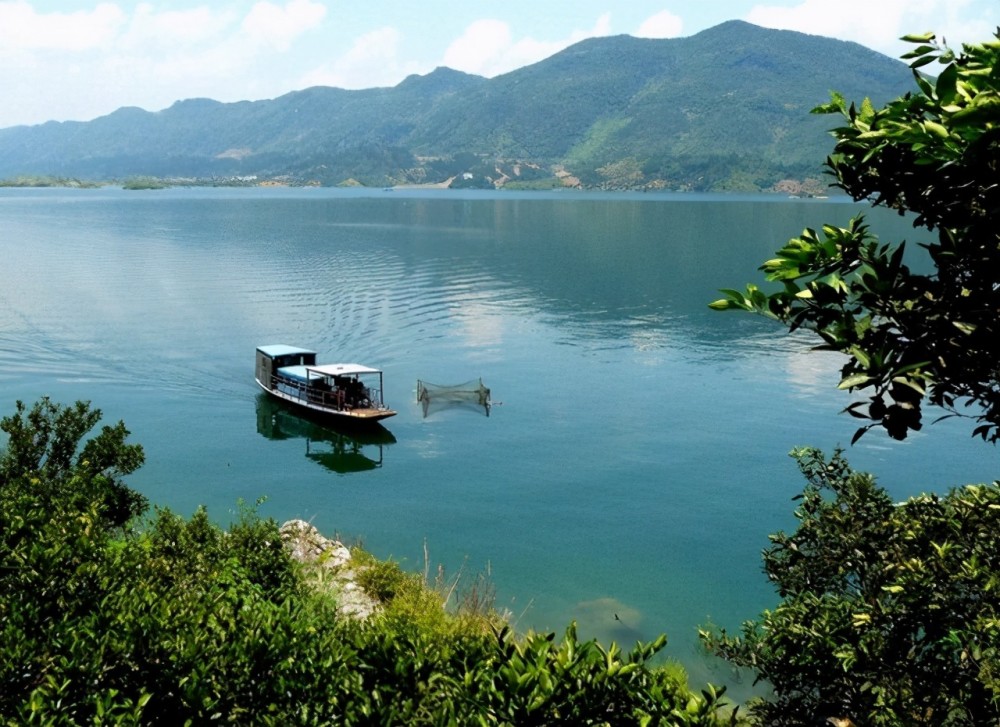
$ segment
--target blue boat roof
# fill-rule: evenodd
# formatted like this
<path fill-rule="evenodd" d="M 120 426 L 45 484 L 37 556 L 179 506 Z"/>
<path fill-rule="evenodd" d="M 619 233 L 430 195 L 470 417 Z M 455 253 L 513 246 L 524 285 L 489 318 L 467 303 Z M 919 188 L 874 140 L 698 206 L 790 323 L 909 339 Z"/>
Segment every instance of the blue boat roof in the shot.
<path fill-rule="evenodd" d="M 308 349 L 282 344 L 258 346 L 258 350 L 267 356 L 273 358 L 279 356 L 302 354 L 316 354 L 316 352 Z"/>
<path fill-rule="evenodd" d="M 289 378 L 304 382 L 321 379 L 324 377 L 320 374 L 312 371 L 305 366 L 299 365 L 288 366 L 277 369 L 278 373 Z"/>

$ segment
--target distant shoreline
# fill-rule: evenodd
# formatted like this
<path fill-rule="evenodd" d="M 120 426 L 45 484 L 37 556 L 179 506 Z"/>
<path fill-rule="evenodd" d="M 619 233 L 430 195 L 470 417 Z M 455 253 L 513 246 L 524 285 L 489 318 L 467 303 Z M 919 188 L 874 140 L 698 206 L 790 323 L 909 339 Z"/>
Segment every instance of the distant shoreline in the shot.
<path fill-rule="evenodd" d="M 454 177 L 440 182 L 389 184 L 380 187 L 366 185 L 353 181 L 336 185 L 322 185 L 315 182 L 303 182 L 290 180 L 202 179 L 186 179 L 138 177 L 121 180 L 94 181 L 71 178 L 21 177 L 12 179 L 0 179 L 0 189 L 98 189 L 107 187 L 144 191 L 177 188 L 200 188 L 265 189 L 269 188 L 328 189 L 365 189 L 373 192 L 416 191 L 445 192 L 481 191 L 523 193 L 547 193 L 565 191 L 611 193 L 645 193 L 743 195 L 747 194 L 817 200 L 844 197 L 837 189 L 820 192 L 803 190 L 792 187 L 739 190 L 706 190 L 616 186 L 612 188 L 561 185 L 557 184 L 543 185 L 510 184 L 494 187 L 477 187 L 453 186 Z"/>

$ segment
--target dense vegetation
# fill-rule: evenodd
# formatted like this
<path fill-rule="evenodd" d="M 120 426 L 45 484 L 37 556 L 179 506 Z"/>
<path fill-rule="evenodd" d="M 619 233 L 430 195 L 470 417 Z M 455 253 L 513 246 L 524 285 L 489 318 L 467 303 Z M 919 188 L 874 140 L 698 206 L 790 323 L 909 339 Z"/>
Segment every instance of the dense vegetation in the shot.
<path fill-rule="evenodd" d="M 777 607 L 746 623 L 739 636 L 707 631 L 701 635 L 709 648 L 736 665 L 750 668 L 773 688 L 773 695 L 750 705 L 758 723 L 777 727 L 818 724 L 829 718 L 853 721 L 855 725 L 996 725 L 1000 719 L 1000 539 L 1000 484 L 959 487 L 942 496 L 924 495 L 896 504 L 870 475 L 853 471 L 839 451 L 827 461 L 817 450 L 805 449 L 793 452 L 808 483 L 795 514 L 800 523 L 794 534 L 775 533 L 764 555 L 764 569 L 782 600 Z"/>
<path fill-rule="evenodd" d="M 48 187 L 92 188 L 98 186 L 98 183 L 88 181 L 84 181 L 74 178 L 54 177 L 46 175 L 23 175 L 12 178 L 0 180 L 0 187 L 31 187 L 35 188 Z"/>
<path fill-rule="evenodd" d="M 0 129 L 0 178 L 28 174 L 108 180 L 148 176 L 203 182 L 222 178 L 254 177 L 333 186 L 352 180 L 368 186 L 457 180 L 462 185 L 483 187 L 518 182 L 531 186 L 577 182 L 587 187 L 749 191 L 772 188 L 782 180 L 811 181 L 810 191 L 822 191 L 820 161 L 825 153 L 823 121 L 807 114 L 833 87 L 885 101 L 903 92 L 908 79 L 905 65 L 854 44 L 786 31 L 769 30 L 733 21 L 688 38 L 652 40 L 621 36 L 586 40 L 536 64 L 489 80 L 441 68 L 425 76 L 412 76 L 395 87 L 354 91 L 315 87 L 265 101 L 225 104 L 205 99 L 185 100 L 156 113 L 126 107 L 97 120 Z"/>
<path fill-rule="evenodd" d="M 854 438 L 877 426 L 897 440 L 920 428 L 923 399 L 953 415 L 965 414 L 978 422 L 972 433 L 995 443 L 1000 437 L 1000 330 L 1000 216 L 1000 31 L 995 41 L 965 46 L 961 55 L 936 43 L 933 34 L 906 38 L 918 46 L 910 53 L 917 89 L 877 110 L 870 101 L 848 105 L 839 93 L 817 112 L 841 114 L 845 125 L 833 131 L 838 143 L 827 163 L 838 184 L 853 197 L 914 214 L 914 226 L 938 233 L 936 241 L 927 245 L 933 273 L 914 274 L 904 262 L 904 246 L 879 243 L 859 218 L 846 229 L 825 226 L 821 235 L 810 229 L 792 240 L 761 268 L 782 288 L 769 294 L 752 284 L 744 291 L 729 290 L 713 307 L 754 311 L 817 333 L 822 348 L 847 354 L 839 387 L 870 392 L 869 398 L 849 404 L 847 411 L 867 421 Z M 1000 483 L 964 487 L 895 504 L 870 476 L 852 471 L 838 451 L 829 461 L 813 449 L 795 452 L 808 483 L 796 514 L 800 524 L 795 534 L 776 533 L 764 555 L 765 570 L 782 600 L 776 608 L 745 624 L 741 636 L 708 632 L 702 635 L 709 647 L 733 663 L 751 668 L 773 688 L 773 695 L 752 705 L 753 718 L 768 726 L 814 724 L 818 720 L 860 725 L 997 725 L 1000 718 Z M 932 83 L 918 71 L 937 60 L 945 67 Z"/>
<path fill-rule="evenodd" d="M 572 625 L 560 640 L 552 634 L 513 635 L 494 614 L 480 610 L 446 614 L 440 596 L 416 576 L 370 558 L 358 582 L 383 601 L 383 610 L 364 623 L 337 615 L 335 597 L 309 580 L 284 547 L 278 525 L 245 508 L 225 532 L 201 510 L 187 520 L 163 509 L 142 520 L 147 503 L 121 480 L 143 463 L 142 447 L 128 443 L 125 425 L 106 426 L 86 443 L 83 439 L 101 417 L 84 402 L 66 408 L 43 399 L 30 408 L 18 403 L 16 412 L 0 422 L 9 439 L 0 459 L 0 722 L 7 724 L 317 724 L 623 724 L 721 725 L 719 694 L 709 686 L 702 695 L 692 693 L 677 668 L 652 667 L 650 661 L 666 640 L 636 645 L 630 652 L 578 640 Z"/>

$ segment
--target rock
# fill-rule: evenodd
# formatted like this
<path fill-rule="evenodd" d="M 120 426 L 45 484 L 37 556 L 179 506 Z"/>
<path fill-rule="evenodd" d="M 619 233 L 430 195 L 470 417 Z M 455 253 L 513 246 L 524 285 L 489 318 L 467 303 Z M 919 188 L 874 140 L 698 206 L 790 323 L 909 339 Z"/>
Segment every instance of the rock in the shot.
<path fill-rule="evenodd" d="M 280 529 L 285 546 L 290 552 L 293 559 L 304 564 L 317 565 L 326 569 L 336 570 L 347 564 L 351 558 L 349 549 L 338 541 L 327 538 L 320 533 L 315 527 L 303 520 L 292 520 L 283 524 Z"/>
<path fill-rule="evenodd" d="M 280 529 L 283 542 L 293 559 L 305 565 L 314 586 L 329 591 L 336 598 L 338 615 L 359 620 L 366 619 L 378 610 L 379 605 L 354 579 L 355 571 L 351 569 L 351 555 L 349 549 L 340 542 L 325 537 L 312 525 L 302 520 L 292 520 L 283 524 Z"/>

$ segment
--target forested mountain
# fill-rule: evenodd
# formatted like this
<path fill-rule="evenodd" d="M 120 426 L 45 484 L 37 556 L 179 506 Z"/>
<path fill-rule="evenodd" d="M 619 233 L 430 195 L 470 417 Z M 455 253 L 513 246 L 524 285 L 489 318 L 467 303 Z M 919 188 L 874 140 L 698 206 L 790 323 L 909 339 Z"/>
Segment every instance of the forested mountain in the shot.
<path fill-rule="evenodd" d="M 270 100 L 224 104 L 206 99 L 185 100 L 157 113 L 128 107 L 89 122 L 57 122 L 0 129 L 0 178 L 39 175 L 105 180 L 141 176 L 205 179 L 238 176 L 332 185 L 354 182 L 377 186 L 450 180 L 474 186 L 561 179 L 564 183 L 598 187 L 737 190 L 767 189 L 782 181 L 818 178 L 831 142 L 826 132 L 833 119 L 808 114 L 834 90 L 859 101 L 868 95 L 877 105 L 908 90 L 913 82 L 907 65 L 853 43 L 730 21 L 685 39 L 653 40 L 622 36 L 588 39 L 540 62 L 488 80 L 442 67 L 425 76 L 411 76 L 395 87 L 351 91 L 319 86 Z"/>

